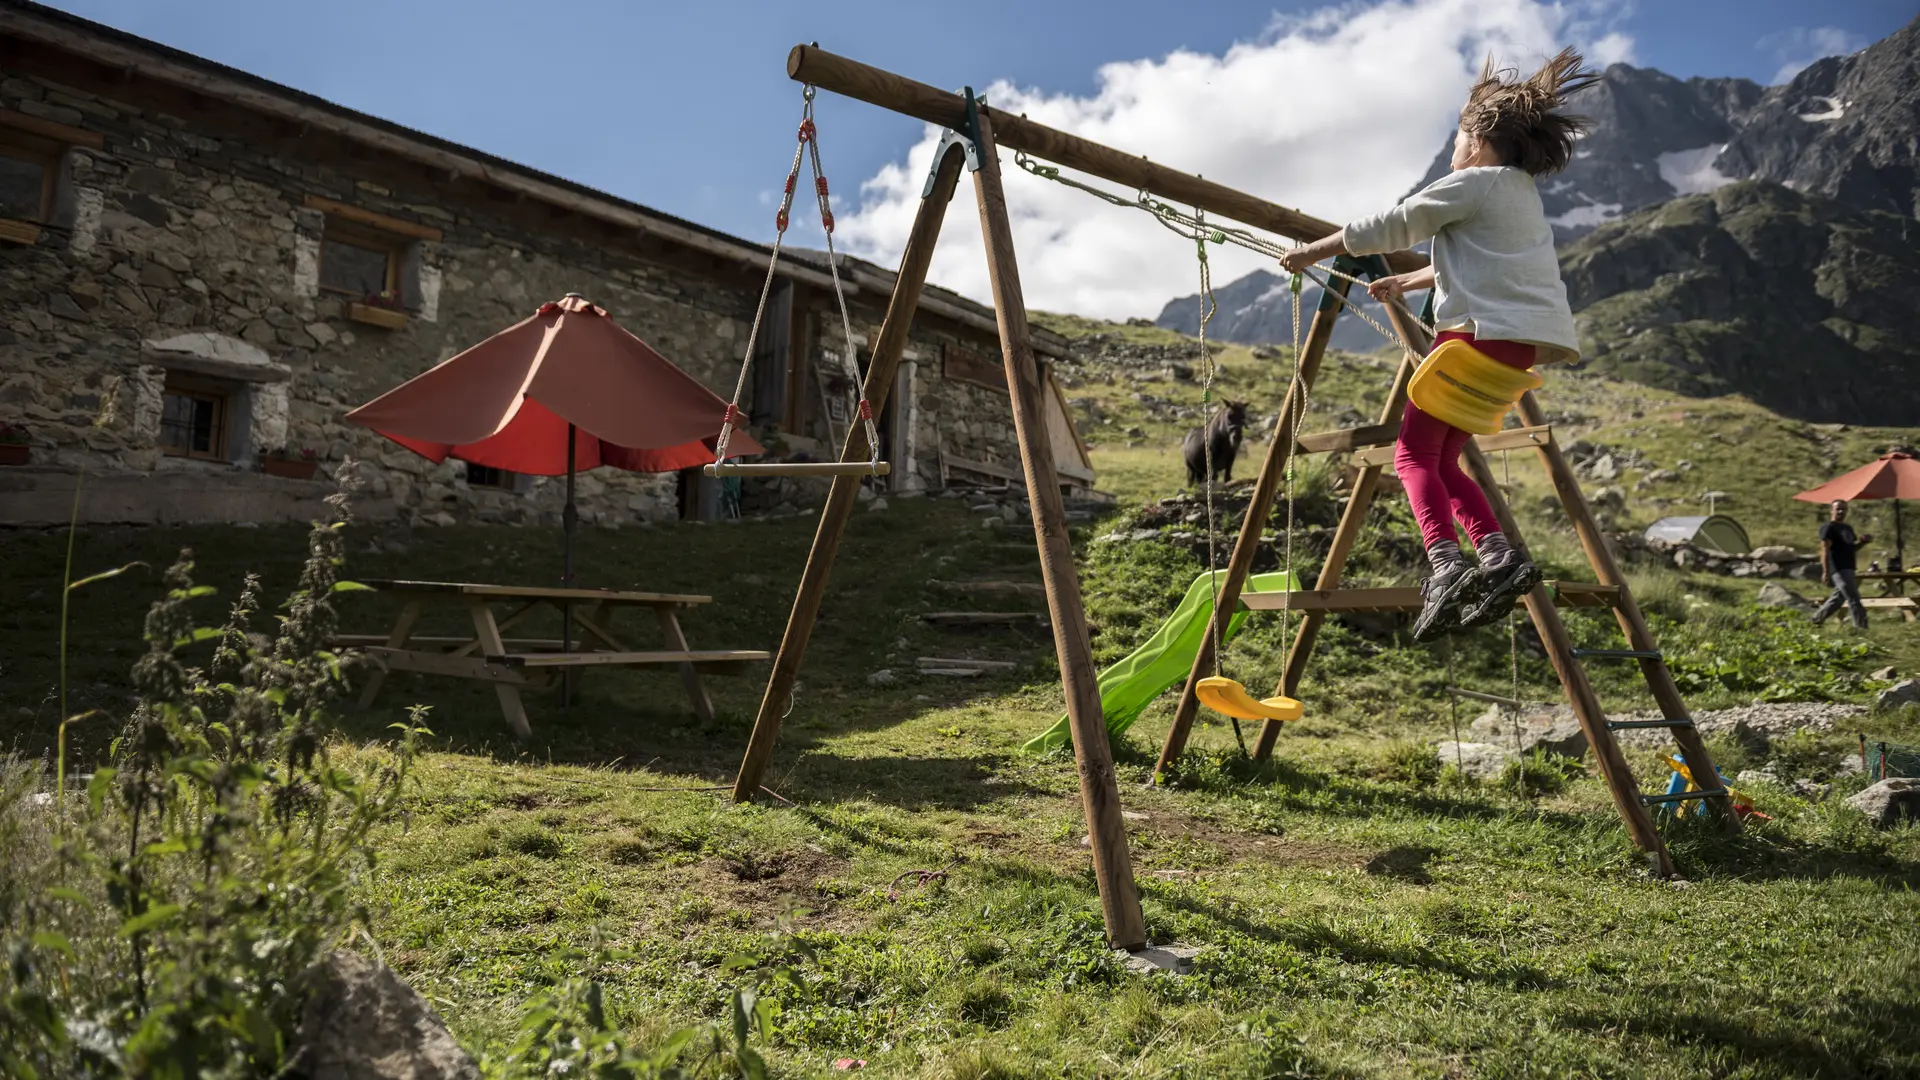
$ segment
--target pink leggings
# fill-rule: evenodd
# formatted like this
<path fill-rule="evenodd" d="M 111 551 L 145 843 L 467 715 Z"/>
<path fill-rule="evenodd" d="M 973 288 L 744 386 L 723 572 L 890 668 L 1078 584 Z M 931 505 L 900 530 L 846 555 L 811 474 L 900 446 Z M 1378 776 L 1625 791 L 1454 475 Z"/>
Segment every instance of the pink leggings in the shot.
<path fill-rule="evenodd" d="M 1451 520 L 1457 516 L 1476 546 L 1487 535 L 1501 530 L 1497 520 L 1483 492 L 1460 468 L 1459 457 L 1471 435 L 1427 414 L 1410 401 L 1406 405 L 1395 455 L 1395 469 L 1406 491 L 1422 536 L 1423 545 L 1429 547 L 1438 541 L 1458 541 Z M 1465 340 L 1493 359 L 1524 371 L 1536 363 L 1536 349 L 1533 345 L 1501 340 L 1476 341 L 1470 334 L 1445 330 L 1436 336 L 1435 346 L 1452 339 Z"/>

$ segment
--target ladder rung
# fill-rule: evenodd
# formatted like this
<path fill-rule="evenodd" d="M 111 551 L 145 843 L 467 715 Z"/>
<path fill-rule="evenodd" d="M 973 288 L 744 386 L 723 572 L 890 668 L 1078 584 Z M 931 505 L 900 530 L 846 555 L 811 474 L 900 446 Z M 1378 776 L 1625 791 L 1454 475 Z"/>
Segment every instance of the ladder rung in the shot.
<path fill-rule="evenodd" d="M 1639 721 L 1609 721 L 1606 726 L 1610 730 L 1626 730 L 1668 728 L 1695 728 L 1695 722 L 1689 718 Z"/>
<path fill-rule="evenodd" d="M 1658 650 L 1615 649 L 1581 649 L 1577 648 L 1571 651 L 1576 658 L 1587 659 L 1618 660 L 1663 660 L 1663 653 Z"/>
<path fill-rule="evenodd" d="M 1724 787 L 1719 789 L 1703 790 L 1696 790 L 1678 793 L 1653 796 L 1641 795 L 1642 804 L 1648 806 L 1660 804 L 1673 803 L 1690 800 L 1712 798 L 1727 796 L 1729 792 Z"/>
<path fill-rule="evenodd" d="M 1554 441 L 1548 424 L 1507 430 L 1493 435 L 1474 437 L 1474 444 L 1485 453 L 1534 446 L 1544 446 Z M 1351 462 L 1362 467 L 1387 465 L 1393 461 L 1394 451 L 1390 446 L 1378 445 L 1356 450 Z"/>
<path fill-rule="evenodd" d="M 1302 453 L 1319 453 L 1333 451 L 1344 451 L 1392 445 L 1398 438 L 1400 427 L 1399 422 L 1393 422 L 1303 435 L 1299 437 L 1298 445 Z"/>
<path fill-rule="evenodd" d="M 1612 607 L 1618 605 L 1622 590 L 1620 586 L 1577 581 L 1551 580 L 1546 583 L 1552 590 L 1558 604 L 1574 607 Z"/>
<path fill-rule="evenodd" d="M 800 462 L 743 464 L 730 462 L 723 464 L 710 464 L 703 466 L 702 472 L 709 476 L 885 476 L 890 474 L 890 464 L 886 462 L 875 464 L 867 462 Z"/>

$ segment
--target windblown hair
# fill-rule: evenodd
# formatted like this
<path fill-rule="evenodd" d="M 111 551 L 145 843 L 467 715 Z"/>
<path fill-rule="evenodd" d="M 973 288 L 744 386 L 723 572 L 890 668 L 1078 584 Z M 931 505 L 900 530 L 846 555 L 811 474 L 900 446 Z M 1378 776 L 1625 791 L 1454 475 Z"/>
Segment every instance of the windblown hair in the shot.
<path fill-rule="evenodd" d="M 1578 136 L 1589 127 L 1589 119 L 1560 112 L 1567 98 L 1599 81 L 1599 73 L 1581 70 L 1584 58 L 1568 47 L 1524 80 L 1513 69 L 1495 70 L 1490 56 L 1461 113 L 1462 130 L 1487 142 L 1506 164 L 1536 176 L 1558 172 L 1568 165 Z"/>

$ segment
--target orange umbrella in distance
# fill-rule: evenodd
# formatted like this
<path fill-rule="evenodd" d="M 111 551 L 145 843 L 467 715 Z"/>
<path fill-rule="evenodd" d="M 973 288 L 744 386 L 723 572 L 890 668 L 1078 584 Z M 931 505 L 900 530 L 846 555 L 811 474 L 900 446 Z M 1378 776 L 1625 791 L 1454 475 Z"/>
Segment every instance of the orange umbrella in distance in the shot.
<path fill-rule="evenodd" d="M 1920 460 L 1908 453 L 1895 451 L 1884 455 L 1874 462 L 1853 470 L 1816 487 L 1792 496 L 1796 500 L 1815 503 L 1826 503 L 1835 500 L 1894 499 L 1894 519 L 1896 539 L 1896 560 L 1904 566 L 1899 499 L 1920 499 Z"/>

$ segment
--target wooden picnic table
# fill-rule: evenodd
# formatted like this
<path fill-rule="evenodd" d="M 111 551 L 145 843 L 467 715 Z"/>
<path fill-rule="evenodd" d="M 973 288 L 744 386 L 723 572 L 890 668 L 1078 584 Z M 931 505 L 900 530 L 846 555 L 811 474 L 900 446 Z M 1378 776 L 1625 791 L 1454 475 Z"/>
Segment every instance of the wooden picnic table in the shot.
<path fill-rule="evenodd" d="M 1868 609 L 1889 609 L 1899 611 L 1907 622 L 1916 621 L 1916 612 L 1920 612 L 1920 600 L 1906 594 L 1905 587 L 1909 582 L 1920 582 L 1920 570 L 1900 570 L 1896 571 L 1869 571 L 1856 573 L 1856 580 L 1863 583 L 1876 580 L 1884 582 L 1880 596 L 1862 597 L 1862 606 Z"/>
<path fill-rule="evenodd" d="M 520 688 L 550 686 L 560 675 L 586 667 L 668 665 L 677 667 L 696 714 L 703 720 L 713 719 L 713 705 L 701 679 L 701 674 L 738 674 L 749 664 L 771 658 L 762 650 L 693 650 L 677 618 L 680 611 L 711 603 L 713 597 L 701 595 L 400 580 L 361 580 L 367 587 L 402 598 L 404 602 L 386 634 L 335 636 L 335 647 L 362 649 L 376 664 L 359 699 L 361 707 L 371 706 L 389 671 L 407 671 L 481 680 L 494 685 L 505 719 L 519 739 L 531 735 Z M 630 647 L 611 626 L 613 612 L 625 608 L 652 608 L 667 644 L 665 649 L 643 650 Z M 557 611 L 581 632 L 567 652 L 560 638 L 508 638 L 504 633 L 542 610 Z M 435 605 L 465 609 L 472 623 L 471 635 L 417 637 L 412 632 L 426 610 Z M 495 605 L 508 605 L 508 611 L 496 618 Z"/>

